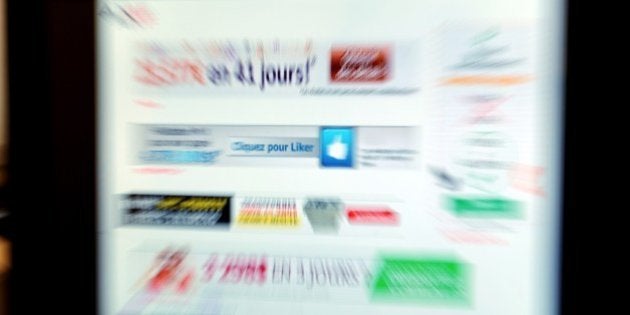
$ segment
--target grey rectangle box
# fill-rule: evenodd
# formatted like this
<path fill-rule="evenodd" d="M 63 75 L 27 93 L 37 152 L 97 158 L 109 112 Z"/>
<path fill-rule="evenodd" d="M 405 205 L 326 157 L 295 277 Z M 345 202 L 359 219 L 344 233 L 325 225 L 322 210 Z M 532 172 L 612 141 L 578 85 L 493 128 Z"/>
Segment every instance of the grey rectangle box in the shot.
<path fill-rule="evenodd" d="M 299 138 L 277 137 L 230 137 L 229 142 L 228 155 L 234 156 L 279 157 L 318 157 L 319 153 L 319 138 Z"/>
<path fill-rule="evenodd" d="M 339 218 L 345 208 L 340 198 L 308 198 L 303 208 L 303 209 L 313 229 L 313 231 L 317 233 L 336 232 L 339 227 Z"/>

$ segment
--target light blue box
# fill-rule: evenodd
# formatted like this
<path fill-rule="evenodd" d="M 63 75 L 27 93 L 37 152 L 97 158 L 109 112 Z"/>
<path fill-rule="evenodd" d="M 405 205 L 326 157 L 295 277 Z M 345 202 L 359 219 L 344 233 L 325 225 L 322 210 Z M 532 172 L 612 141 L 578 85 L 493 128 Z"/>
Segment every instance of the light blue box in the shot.
<path fill-rule="evenodd" d="M 354 145 L 354 129 L 349 127 L 327 127 L 321 129 L 320 140 L 320 162 L 322 167 L 353 167 Z"/>

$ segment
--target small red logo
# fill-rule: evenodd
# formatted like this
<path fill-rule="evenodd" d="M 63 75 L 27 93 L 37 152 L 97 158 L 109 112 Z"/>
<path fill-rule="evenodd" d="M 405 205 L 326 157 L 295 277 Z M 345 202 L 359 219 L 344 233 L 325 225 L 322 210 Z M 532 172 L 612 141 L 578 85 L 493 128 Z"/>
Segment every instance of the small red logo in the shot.
<path fill-rule="evenodd" d="M 383 46 L 345 46 L 341 47 L 333 47 L 331 50 L 331 76 L 330 78 L 332 82 L 382 82 L 388 80 L 390 75 L 390 51 L 389 47 Z"/>
<path fill-rule="evenodd" d="M 398 218 L 398 214 L 394 211 L 387 207 L 381 206 L 372 206 L 374 207 L 366 206 L 351 206 L 346 209 L 348 219 L 349 223 L 354 224 L 376 224 L 397 225 L 399 221 Z"/>

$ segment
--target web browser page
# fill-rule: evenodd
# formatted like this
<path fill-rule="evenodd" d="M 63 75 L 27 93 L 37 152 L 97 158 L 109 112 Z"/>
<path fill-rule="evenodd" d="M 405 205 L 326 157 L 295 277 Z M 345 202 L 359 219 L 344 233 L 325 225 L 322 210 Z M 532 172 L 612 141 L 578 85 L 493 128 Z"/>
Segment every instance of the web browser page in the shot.
<path fill-rule="evenodd" d="M 559 1 L 359 1 L 353 0 L 295 1 L 104 1 L 97 4 L 99 135 L 99 301 L 102 314 L 557 314 L 558 282 L 563 61 L 563 3 Z"/>

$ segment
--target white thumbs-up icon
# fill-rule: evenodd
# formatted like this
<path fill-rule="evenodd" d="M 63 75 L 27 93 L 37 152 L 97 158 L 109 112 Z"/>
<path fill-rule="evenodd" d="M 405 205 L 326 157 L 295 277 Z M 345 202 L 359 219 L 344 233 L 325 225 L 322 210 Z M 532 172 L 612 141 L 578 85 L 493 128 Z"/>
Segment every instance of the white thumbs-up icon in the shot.
<path fill-rule="evenodd" d="M 353 129 L 350 127 L 328 127 L 326 128 L 322 128 L 320 137 L 321 141 L 320 159 L 322 167 L 353 167 Z"/>
<path fill-rule="evenodd" d="M 342 138 L 341 135 L 335 135 L 333 142 L 328 145 L 326 149 L 327 151 L 327 155 L 335 159 L 340 160 L 344 160 L 347 158 L 348 152 L 348 146 L 347 144 L 342 142 Z"/>

